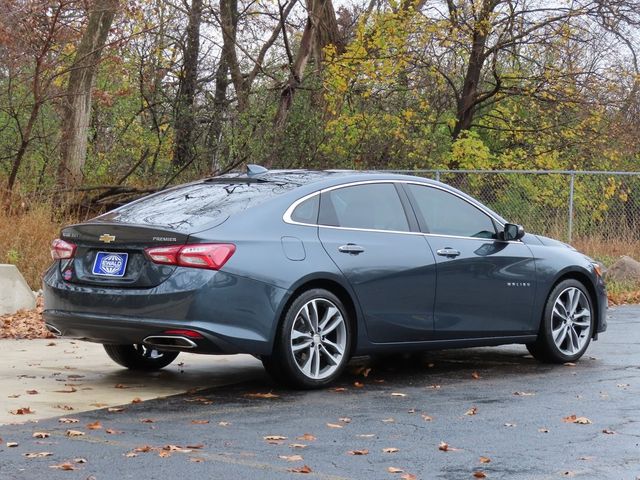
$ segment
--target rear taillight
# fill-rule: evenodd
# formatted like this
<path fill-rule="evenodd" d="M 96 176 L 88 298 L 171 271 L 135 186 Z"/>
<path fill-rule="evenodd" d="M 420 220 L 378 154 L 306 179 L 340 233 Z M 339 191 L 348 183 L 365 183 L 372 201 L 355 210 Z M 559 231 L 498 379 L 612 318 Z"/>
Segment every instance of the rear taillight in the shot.
<path fill-rule="evenodd" d="M 65 241 L 61 239 L 55 239 L 52 243 L 50 249 L 51 255 L 53 260 L 68 259 L 73 258 L 76 249 L 76 245 Z"/>
<path fill-rule="evenodd" d="M 161 247 L 154 247 L 145 249 L 146 254 L 154 263 L 206 269 L 219 270 L 225 264 L 235 251 L 235 245 L 231 244 L 194 244 L 190 245 Z"/>

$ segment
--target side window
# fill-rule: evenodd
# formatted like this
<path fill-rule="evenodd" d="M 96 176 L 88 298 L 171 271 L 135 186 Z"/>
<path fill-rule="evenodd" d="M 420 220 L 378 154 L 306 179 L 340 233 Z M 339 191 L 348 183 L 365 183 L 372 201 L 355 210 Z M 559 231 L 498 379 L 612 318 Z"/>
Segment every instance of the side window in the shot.
<path fill-rule="evenodd" d="M 359 185 L 341 188 L 322 193 L 321 198 L 319 221 L 321 225 L 381 230 L 409 231 L 409 225 L 402 205 L 395 186 L 389 183 Z"/>
<path fill-rule="evenodd" d="M 320 195 L 318 194 L 300 203 L 294 210 L 291 215 L 291 220 L 302 223 L 317 225 L 319 201 Z"/>
<path fill-rule="evenodd" d="M 445 191 L 431 187 L 409 184 L 408 187 L 415 201 L 416 213 L 423 221 L 427 228 L 429 233 L 456 236 L 486 238 L 496 238 L 496 231 L 495 226 L 491 218 L 479 209 L 457 196 Z"/>

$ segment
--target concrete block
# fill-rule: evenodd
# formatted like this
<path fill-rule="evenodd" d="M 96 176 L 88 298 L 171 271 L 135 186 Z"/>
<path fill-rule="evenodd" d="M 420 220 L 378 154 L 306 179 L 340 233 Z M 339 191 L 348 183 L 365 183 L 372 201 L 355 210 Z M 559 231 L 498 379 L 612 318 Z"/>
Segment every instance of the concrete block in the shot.
<path fill-rule="evenodd" d="M 35 296 L 22 275 L 15 265 L 7 264 L 0 264 L 0 315 L 7 314 L 11 314 L 21 309 L 32 309 L 36 307 L 36 301 Z"/>

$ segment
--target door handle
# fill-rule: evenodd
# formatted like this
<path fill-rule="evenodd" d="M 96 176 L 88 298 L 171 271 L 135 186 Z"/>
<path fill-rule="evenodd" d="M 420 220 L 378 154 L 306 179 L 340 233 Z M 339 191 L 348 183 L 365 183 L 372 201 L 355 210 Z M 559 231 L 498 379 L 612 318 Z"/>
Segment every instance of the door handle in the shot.
<path fill-rule="evenodd" d="M 364 252 L 365 250 L 363 247 L 352 243 L 348 243 L 348 244 L 338 247 L 338 250 L 342 253 L 348 253 L 354 255 L 356 255 Z"/>
<path fill-rule="evenodd" d="M 460 255 L 460 251 L 448 247 L 441 249 L 439 249 L 435 252 L 440 256 L 444 256 L 450 258 L 454 258 Z"/>

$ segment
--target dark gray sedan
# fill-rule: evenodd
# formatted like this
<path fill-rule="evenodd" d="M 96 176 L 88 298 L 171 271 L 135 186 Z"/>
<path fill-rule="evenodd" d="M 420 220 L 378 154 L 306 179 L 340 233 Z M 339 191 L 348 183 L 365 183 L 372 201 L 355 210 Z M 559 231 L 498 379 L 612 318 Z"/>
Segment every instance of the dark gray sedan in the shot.
<path fill-rule="evenodd" d="M 562 242 L 525 232 L 464 193 L 441 183 L 410 176 L 332 171 L 270 171 L 250 166 L 247 174 L 232 174 L 183 185 L 146 197 L 84 223 L 66 227 L 52 245 L 53 264 L 44 276 L 45 322 L 56 335 L 101 343 L 112 360 L 131 369 L 159 369 L 171 363 L 181 351 L 208 354 L 250 353 L 261 358 L 267 370 L 278 380 L 304 389 L 324 386 L 339 376 L 351 355 L 521 343 L 537 358 L 546 362 L 574 362 L 582 356 L 591 341 L 606 329 L 606 292 L 598 264 Z"/>

